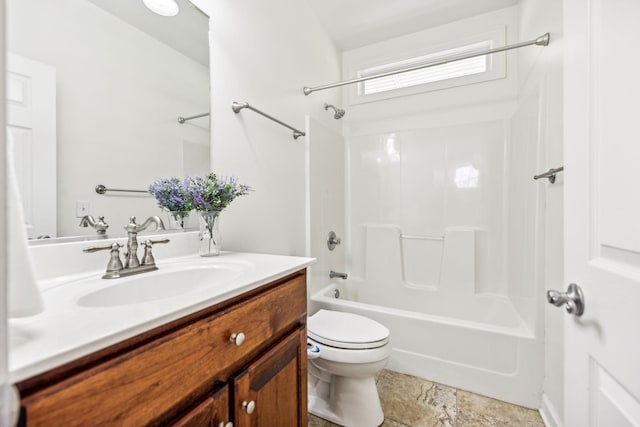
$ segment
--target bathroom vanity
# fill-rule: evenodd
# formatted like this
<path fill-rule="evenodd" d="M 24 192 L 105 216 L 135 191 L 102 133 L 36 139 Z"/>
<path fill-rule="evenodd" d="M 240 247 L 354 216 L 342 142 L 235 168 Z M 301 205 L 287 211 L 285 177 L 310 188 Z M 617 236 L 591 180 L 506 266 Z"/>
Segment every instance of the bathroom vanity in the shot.
<path fill-rule="evenodd" d="M 227 427 L 256 426 L 307 426 L 306 297 L 306 268 L 313 260 L 306 258 L 282 257 L 252 254 L 228 254 L 227 261 L 240 259 L 251 268 L 228 282 L 226 287 L 216 286 L 184 296 L 137 303 L 141 317 L 131 321 L 139 325 L 124 332 L 122 326 L 114 326 L 111 334 L 99 329 L 94 344 L 82 347 L 77 344 L 67 344 L 50 350 L 50 357 L 32 355 L 15 374 L 21 376 L 33 369 L 41 372 L 16 381 L 21 397 L 21 424 L 28 426 L 158 425 Z M 132 305 L 122 304 L 115 307 L 81 308 L 87 316 L 85 327 L 98 326 L 110 321 L 106 313 L 133 313 Z M 35 318 L 11 326 L 22 331 L 44 326 Z M 54 288 L 45 300 L 58 306 Z M 112 344 L 87 352 L 108 340 L 100 337 L 111 336 Z M 101 291 L 118 285 L 96 281 Z M 79 352 L 67 351 L 62 348 L 84 348 L 82 357 L 74 357 Z M 27 355 L 27 350 L 18 345 L 14 356 Z M 203 260 L 210 267 L 219 261 Z M 172 299 L 179 308 L 170 308 Z M 46 369 L 48 362 L 57 366 Z M 70 299 L 79 302 L 77 294 Z"/>

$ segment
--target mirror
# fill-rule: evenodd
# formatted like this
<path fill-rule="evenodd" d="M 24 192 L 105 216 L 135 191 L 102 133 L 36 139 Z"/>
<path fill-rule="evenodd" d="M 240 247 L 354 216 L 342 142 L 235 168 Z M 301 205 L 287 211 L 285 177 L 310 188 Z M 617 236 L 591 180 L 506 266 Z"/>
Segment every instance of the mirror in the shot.
<path fill-rule="evenodd" d="M 15 165 L 24 206 L 29 239 L 47 235 L 53 237 L 85 236 L 98 238 L 95 229 L 79 227 L 82 215 L 103 216 L 109 225 L 107 236 L 114 237 L 125 235 L 123 228 L 132 214 L 141 222 L 150 215 L 158 215 L 166 221 L 166 217 L 146 190 L 151 182 L 159 177 L 205 175 L 209 170 L 209 113 L 208 17 L 187 0 L 179 0 L 180 13 L 173 17 L 159 16 L 147 9 L 140 0 L 7 0 L 7 48 L 9 52 L 7 75 L 7 121 L 14 147 L 11 157 Z M 103 196 L 95 191 L 96 185 L 103 185 L 109 190 Z M 205 116 L 179 123 L 177 118 L 204 115 Z M 144 192 L 116 192 L 109 189 L 139 190 Z M 188 225 L 196 225 L 195 217 Z"/>

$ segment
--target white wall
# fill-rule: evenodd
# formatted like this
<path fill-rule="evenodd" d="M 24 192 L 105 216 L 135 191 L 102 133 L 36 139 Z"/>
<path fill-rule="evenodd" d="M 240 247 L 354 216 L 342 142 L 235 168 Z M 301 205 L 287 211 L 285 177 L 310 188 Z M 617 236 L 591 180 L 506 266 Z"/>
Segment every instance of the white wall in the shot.
<path fill-rule="evenodd" d="M 3 214 L 0 223 L 0 267 L 0 386 L 3 387 L 8 383 L 8 366 L 7 305 L 8 301 L 7 294 L 7 255 L 6 220 L 7 216 L 6 193 L 6 139 L 5 132 L 0 132 L 0 204 Z M 5 69 L 5 36 L 4 32 L 0 32 L 0 65 L 0 69 Z M 0 105 L 0 129 L 4 129 L 6 125 L 5 115 L 6 111 L 5 103 L 3 101 Z M 0 99 L 5 99 L 5 74 L 0 75 Z M 5 411 L 0 411 L 0 425 L 11 425 L 7 419 Z M 0 22 L 5 22 L 5 6 L 4 2 L 0 2 Z M 7 401 L 1 401 L 0 406 L 5 407 Z"/>
<path fill-rule="evenodd" d="M 329 271 L 345 272 L 345 247 L 348 242 L 345 235 L 345 196 L 344 192 L 345 174 L 345 156 L 344 141 L 341 134 L 325 126 L 313 119 L 309 119 L 307 126 L 309 139 L 308 162 L 308 177 L 309 189 L 308 194 L 309 212 L 307 228 L 310 238 L 308 242 L 307 255 L 316 258 L 317 262 L 309 268 L 308 294 L 313 294 L 329 284 Z M 334 231 L 342 243 L 330 251 L 326 245 L 329 231 Z M 315 312 L 315 307 L 309 306 L 309 314 Z"/>
<path fill-rule="evenodd" d="M 541 49 L 523 49 L 519 58 L 520 74 L 520 92 L 523 99 L 537 92 L 538 128 L 538 172 L 563 165 L 563 138 L 562 59 L 563 51 L 562 2 L 554 0 L 522 0 L 520 6 L 520 33 L 523 40 L 535 38 L 547 32 L 551 32 L 551 41 L 548 47 Z M 541 413 L 548 426 L 563 426 L 564 389 L 563 380 L 564 347 L 563 322 L 566 315 L 565 310 L 546 304 L 545 293 L 547 289 L 565 290 L 567 285 L 563 278 L 563 205 L 564 175 L 560 173 L 554 185 L 545 180 L 536 184 L 539 199 L 542 203 L 540 223 L 545 225 L 538 233 L 539 244 L 537 254 L 539 267 L 536 285 L 528 291 L 528 296 L 536 300 L 536 316 L 544 319 L 544 377 Z"/>
<path fill-rule="evenodd" d="M 340 75 L 339 55 L 333 43 L 317 21 L 306 3 L 294 0 L 254 1 L 250 2 L 201 0 L 200 4 L 211 17 L 212 141 L 212 164 L 216 173 L 237 175 L 241 182 L 251 185 L 256 191 L 236 201 L 226 210 L 221 219 L 221 230 L 224 249 L 299 255 L 305 255 L 307 234 L 306 223 L 306 146 L 304 138 L 293 140 L 291 131 L 249 110 L 234 114 L 231 109 L 232 101 L 245 102 L 301 130 L 305 128 L 305 114 L 331 129 L 338 130 L 340 125 L 323 107 L 324 103 L 339 104 L 340 89 L 304 96 L 302 92 L 304 86 L 322 84 L 338 80 Z"/>
<path fill-rule="evenodd" d="M 158 41 L 85 0 L 62 0 L 54 2 L 39 0 L 10 0 L 8 7 L 9 51 L 54 66 L 57 70 L 58 235 L 94 234 L 95 230 L 78 227 L 79 220 L 76 216 L 76 200 L 89 200 L 91 215 L 104 215 L 111 226 L 109 232 L 121 232 L 131 214 L 141 218 L 160 212 L 152 198 L 113 193 L 102 196 L 96 194 L 94 188 L 98 183 L 113 188 L 138 189 L 146 190 L 155 177 L 182 176 L 181 142 L 190 142 L 207 150 L 208 134 L 206 123 L 177 124 L 177 117 L 206 112 L 209 108 L 209 81 L 207 68 Z"/>

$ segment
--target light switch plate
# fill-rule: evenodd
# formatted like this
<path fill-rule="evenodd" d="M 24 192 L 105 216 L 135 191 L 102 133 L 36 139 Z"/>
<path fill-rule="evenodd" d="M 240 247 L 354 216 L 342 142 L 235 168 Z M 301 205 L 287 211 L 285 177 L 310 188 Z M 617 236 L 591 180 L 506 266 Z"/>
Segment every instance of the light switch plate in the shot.
<path fill-rule="evenodd" d="M 77 218 L 81 218 L 84 216 L 89 214 L 89 201 L 85 200 L 77 200 L 76 203 L 76 216 Z"/>

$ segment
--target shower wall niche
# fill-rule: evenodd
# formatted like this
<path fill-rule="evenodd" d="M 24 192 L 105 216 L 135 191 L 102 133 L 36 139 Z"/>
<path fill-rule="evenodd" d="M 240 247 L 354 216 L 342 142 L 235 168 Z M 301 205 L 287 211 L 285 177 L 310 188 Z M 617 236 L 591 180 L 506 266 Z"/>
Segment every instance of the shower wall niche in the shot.
<path fill-rule="evenodd" d="M 349 198 L 349 223 L 352 240 L 352 274 L 368 281 L 385 281 L 411 287 L 444 292 L 506 294 L 506 244 L 508 177 L 508 122 L 499 120 L 348 137 Z"/>

